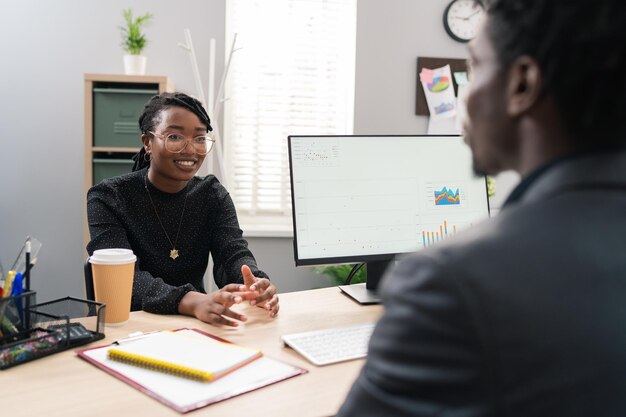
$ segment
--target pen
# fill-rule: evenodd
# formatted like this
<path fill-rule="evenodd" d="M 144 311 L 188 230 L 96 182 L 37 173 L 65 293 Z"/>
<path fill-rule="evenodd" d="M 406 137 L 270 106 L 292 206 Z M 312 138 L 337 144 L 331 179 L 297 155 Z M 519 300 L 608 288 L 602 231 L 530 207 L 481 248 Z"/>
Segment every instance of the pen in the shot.
<path fill-rule="evenodd" d="M 25 278 L 25 289 L 27 292 L 31 290 L 30 277 L 30 271 L 32 267 L 31 260 L 31 254 L 32 248 L 31 239 L 28 235 L 25 245 L 25 270 L 24 274 Z M 30 328 L 30 314 L 26 314 L 24 324 L 27 329 Z M 30 310 L 30 298 L 26 299 L 27 306 L 27 310 Z"/>
<path fill-rule="evenodd" d="M 11 295 L 14 296 L 18 296 L 22 294 L 23 292 L 23 276 L 22 274 L 18 272 L 14 277 L 11 289 Z"/>
<path fill-rule="evenodd" d="M 16 271 L 12 270 L 8 272 L 4 285 L 2 298 L 6 298 L 10 296 L 12 287 L 13 281 L 16 275 Z"/>
<path fill-rule="evenodd" d="M 19 332 L 19 331 L 15 325 L 5 316 L 6 317 L 2 317 L 1 322 L 1 327 L 6 330 L 6 333 L 10 334 L 14 334 Z"/>
<path fill-rule="evenodd" d="M 113 342 L 113 344 L 119 345 L 130 342 L 145 338 L 156 333 L 158 333 L 161 331 L 151 331 L 145 333 L 141 332 L 137 332 L 129 334 L 129 337 L 117 340 L 118 341 Z"/>
<path fill-rule="evenodd" d="M 5 280 L 5 276 L 4 269 L 1 262 L 0 263 L 0 298 L 2 298 L 2 293 L 4 285 Z"/>
<path fill-rule="evenodd" d="M 25 269 L 24 273 L 25 281 L 25 285 L 26 291 L 30 291 L 30 274 L 31 264 L 30 266 L 31 260 L 31 249 L 32 249 L 30 236 L 28 236 L 25 245 Z"/>
<path fill-rule="evenodd" d="M 14 278 L 12 287 L 11 294 L 14 298 L 14 301 L 16 306 L 20 321 L 24 324 L 24 318 L 22 300 L 20 296 L 23 292 L 23 275 L 18 272 Z"/>

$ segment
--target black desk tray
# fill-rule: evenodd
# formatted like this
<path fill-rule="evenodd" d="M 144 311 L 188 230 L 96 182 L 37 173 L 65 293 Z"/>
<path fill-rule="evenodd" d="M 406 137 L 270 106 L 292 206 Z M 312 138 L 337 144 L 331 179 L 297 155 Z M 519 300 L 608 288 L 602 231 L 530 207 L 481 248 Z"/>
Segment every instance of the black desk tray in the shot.
<path fill-rule="evenodd" d="M 104 338 L 104 323 L 105 305 L 97 302 L 70 297 L 37 304 L 35 292 L 30 291 L 18 296 L 4 298 L 0 299 L 0 371 L 36 359 Z"/>

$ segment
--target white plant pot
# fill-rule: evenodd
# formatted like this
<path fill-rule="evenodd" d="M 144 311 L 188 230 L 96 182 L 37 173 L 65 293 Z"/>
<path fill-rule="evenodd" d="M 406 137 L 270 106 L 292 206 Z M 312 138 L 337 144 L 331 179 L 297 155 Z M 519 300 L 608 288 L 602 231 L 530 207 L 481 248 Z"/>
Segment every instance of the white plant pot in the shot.
<path fill-rule="evenodd" d="M 145 75 L 146 69 L 147 57 L 142 55 L 124 55 L 124 67 L 126 75 Z"/>

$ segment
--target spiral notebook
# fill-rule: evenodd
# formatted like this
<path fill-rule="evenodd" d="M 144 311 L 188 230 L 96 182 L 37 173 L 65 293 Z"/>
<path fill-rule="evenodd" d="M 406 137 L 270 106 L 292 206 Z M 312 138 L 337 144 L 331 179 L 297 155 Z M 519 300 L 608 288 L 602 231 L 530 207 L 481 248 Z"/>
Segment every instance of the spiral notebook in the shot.
<path fill-rule="evenodd" d="M 108 359 L 178 376 L 205 382 L 211 382 L 261 357 L 263 353 L 259 350 L 236 345 L 205 337 L 201 339 L 190 336 L 183 332 L 164 331 L 108 349 Z"/>
<path fill-rule="evenodd" d="M 239 366 L 234 365 L 219 367 L 230 369 L 210 382 L 204 382 L 142 367 L 114 360 L 109 358 L 109 350 L 130 346 L 134 341 L 126 344 L 101 346 L 78 351 L 78 356 L 164 404 L 181 413 L 185 413 L 306 373 L 304 369 L 261 355 Z M 179 329 L 173 333 L 184 337 L 185 347 L 194 346 L 194 342 L 228 344 L 229 342 L 196 329 Z M 172 332 L 160 332 L 141 339 L 149 344 L 154 344 L 162 335 Z M 207 356 L 205 351 L 202 356 Z"/>

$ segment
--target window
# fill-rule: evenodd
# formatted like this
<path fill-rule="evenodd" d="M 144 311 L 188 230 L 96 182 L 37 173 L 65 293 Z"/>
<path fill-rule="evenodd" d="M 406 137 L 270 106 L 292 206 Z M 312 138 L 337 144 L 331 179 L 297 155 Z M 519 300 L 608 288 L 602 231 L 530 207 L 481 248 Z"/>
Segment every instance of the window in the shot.
<path fill-rule="evenodd" d="M 232 0 L 227 2 L 227 55 L 235 33 L 236 45 L 227 79 L 225 113 L 225 172 L 227 185 L 236 205 L 244 230 L 265 229 L 291 229 L 291 211 L 287 140 L 287 135 L 351 134 L 353 126 L 356 35 L 356 0 Z"/>

